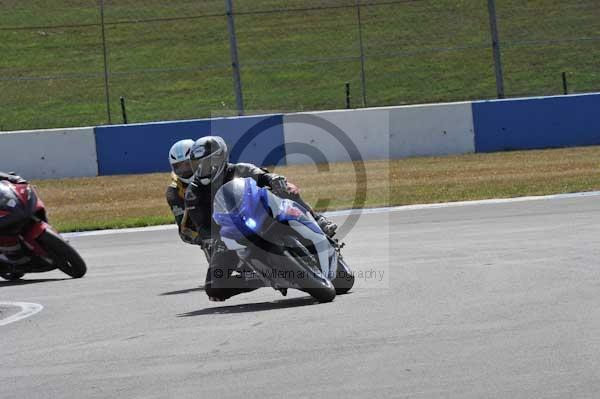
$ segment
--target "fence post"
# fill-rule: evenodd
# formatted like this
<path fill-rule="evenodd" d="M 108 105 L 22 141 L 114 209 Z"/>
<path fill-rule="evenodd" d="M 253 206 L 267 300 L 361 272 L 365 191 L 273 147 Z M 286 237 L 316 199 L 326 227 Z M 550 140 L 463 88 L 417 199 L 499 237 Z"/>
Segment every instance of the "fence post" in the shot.
<path fill-rule="evenodd" d="M 126 110 L 125 99 L 122 95 L 120 98 L 121 112 L 122 112 L 123 124 L 128 124 L 128 120 Z"/>
<path fill-rule="evenodd" d="M 355 1 L 356 6 L 358 27 L 359 42 L 360 50 L 361 77 L 362 103 L 363 107 L 367 107 L 366 87 L 365 64 L 365 54 L 363 41 L 362 26 L 361 9 L 360 0 Z"/>
<path fill-rule="evenodd" d="M 110 105 L 109 81 L 108 58 L 104 18 L 104 0 L 99 0 L 100 14 L 101 23 L 102 45 L 103 50 L 104 72 L 104 81 L 105 91 L 106 107 L 108 122 L 108 124 L 112 124 Z"/>
<path fill-rule="evenodd" d="M 350 88 L 350 84 L 351 83 L 347 82 L 345 84 L 345 95 L 346 105 L 346 109 L 350 109 L 351 107 L 351 103 Z"/>
<path fill-rule="evenodd" d="M 230 44 L 230 48 L 232 68 L 234 90 L 236 98 L 237 109 L 240 116 L 244 114 L 244 108 L 242 88 L 240 69 L 238 56 L 237 39 L 236 35 L 233 11 L 233 4 L 232 0 L 225 0 L 227 13 Z"/>
<path fill-rule="evenodd" d="M 492 40 L 492 46 L 494 61 L 496 78 L 497 94 L 500 99 L 504 98 L 505 96 L 504 90 L 503 73 L 501 58 L 501 52 L 498 32 L 497 25 L 497 20 L 495 4 L 495 0 L 488 0 L 489 21 L 490 25 Z"/>

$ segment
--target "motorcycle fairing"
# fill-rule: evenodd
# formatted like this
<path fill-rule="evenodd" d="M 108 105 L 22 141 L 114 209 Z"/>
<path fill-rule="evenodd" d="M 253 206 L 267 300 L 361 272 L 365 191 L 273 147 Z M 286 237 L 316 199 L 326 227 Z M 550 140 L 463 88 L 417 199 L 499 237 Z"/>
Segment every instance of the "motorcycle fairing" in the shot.
<path fill-rule="evenodd" d="M 281 223 L 288 223 L 292 221 L 296 221 L 304 225 L 316 234 L 323 235 L 322 231 L 310 213 L 299 204 L 289 199 L 280 199 L 265 188 L 259 188 L 254 179 L 250 178 L 236 179 L 222 187 L 215 197 L 214 213 L 213 217 L 220 228 L 221 237 L 238 240 L 249 234 L 253 234 L 260 231 L 265 219 L 270 216 L 274 218 Z"/>
<path fill-rule="evenodd" d="M 259 234 L 264 223 L 267 218 L 274 218 L 280 223 L 285 223 L 314 245 L 322 272 L 330 279 L 335 278 L 337 259 L 335 251 L 311 214 L 299 204 L 289 199 L 281 199 L 265 188 L 259 188 L 253 178 L 234 179 L 222 187 L 215 196 L 213 217 L 220 228 L 220 235 L 227 248 L 231 250 L 242 251 L 245 247 L 242 239 L 250 235 Z"/>
<path fill-rule="evenodd" d="M 43 203 L 39 199 L 33 189 L 28 184 L 24 183 L 14 184 L 7 181 L 0 181 L 0 227 L 18 228 L 19 224 L 30 217 L 34 214 L 38 214 L 42 220 L 32 224 L 30 228 L 24 233 L 23 240 L 36 255 L 41 256 L 46 256 L 47 252 L 38 244 L 36 240 L 49 226 L 45 221 L 45 215 Z M 16 239 L 13 233 L 4 237 L 0 237 L 4 243 L 12 242 Z M 20 243 L 19 244 L 3 245 L 4 251 L 10 251 L 20 247 Z"/>
<path fill-rule="evenodd" d="M 29 211 L 27 197 L 23 195 L 22 190 L 18 191 L 18 185 L 15 185 L 7 181 L 0 181 L 0 230 L 7 232 L 9 229 L 18 228 L 18 224 L 29 217 Z"/>
<path fill-rule="evenodd" d="M 290 220 L 288 225 L 306 239 L 312 242 L 317 253 L 319 262 L 321 266 L 321 270 L 326 277 L 330 279 L 334 278 L 336 270 L 334 270 L 336 264 L 331 263 L 333 250 L 326 236 L 319 230 L 319 234 L 302 222 L 298 220 Z"/>
<path fill-rule="evenodd" d="M 21 246 L 18 237 L 14 236 L 0 236 L 0 253 L 16 251 L 21 249 Z"/>
<path fill-rule="evenodd" d="M 277 215 L 277 220 L 280 222 L 285 222 L 296 221 L 304 225 L 317 234 L 324 234 L 314 219 L 300 204 L 288 199 L 283 199 L 280 203 L 279 211 Z"/>
<path fill-rule="evenodd" d="M 23 210 L 23 205 L 28 203 L 26 199 L 17 191 L 17 187 L 11 183 L 7 181 L 0 181 L 0 211 L 11 213 L 17 210 Z"/>
<path fill-rule="evenodd" d="M 261 229 L 264 222 L 269 215 L 267 211 L 268 205 L 267 190 L 263 188 L 258 188 L 254 179 L 248 178 L 243 179 L 236 179 L 228 183 L 221 188 L 215 197 L 213 218 L 220 227 L 220 234 L 222 238 L 226 238 L 237 241 L 248 235 L 254 234 Z"/>
<path fill-rule="evenodd" d="M 38 215 L 44 222 L 46 218 L 43 202 L 37 196 L 35 191 L 26 183 L 13 184 L 7 181 L 0 181 L 0 218 L 11 216 L 11 220 L 19 220 L 27 218 L 34 214 Z"/>
<path fill-rule="evenodd" d="M 33 225 L 31 229 L 27 232 L 24 238 L 27 243 L 32 246 L 34 253 L 39 256 L 46 256 L 47 252 L 37 243 L 36 239 L 50 227 L 46 222 L 41 222 Z"/>

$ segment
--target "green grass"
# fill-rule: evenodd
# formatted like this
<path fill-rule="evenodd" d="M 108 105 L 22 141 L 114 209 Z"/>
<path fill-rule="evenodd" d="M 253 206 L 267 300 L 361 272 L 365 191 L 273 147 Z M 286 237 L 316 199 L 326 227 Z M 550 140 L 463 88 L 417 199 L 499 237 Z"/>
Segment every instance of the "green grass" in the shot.
<path fill-rule="evenodd" d="M 358 180 L 355 175 L 353 165 L 348 163 L 332 164 L 327 172 L 318 172 L 314 165 L 279 167 L 276 172 L 283 174 L 300 187 L 303 198 L 320 210 L 346 209 L 354 206 L 356 186 L 366 187 L 365 207 L 387 206 L 511 197 L 600 190 L 600 147 L 588 147 L 535 151 L 520 151 L 491 154 L 475 154 L 455 156 L 414 158 L 390 161 L 366 161 L 366 180 Z M 62 231 L 77 231 L 97 229 L 133 227 L 172 223 L 173 218 L 163 196 L 170 179 L 169 174 L 151 174 L 142 176 L 133 175 L 76 179 L 48 180 L 35 182 L 49 212 L 51 222 Z"/>
<path fill-rule="evenodd" d="M 496 96 L 486 2 L 479 0 L 423 0 L 389 5 L 365 6 L 362 11 L 365 49 L 368 106 L 376 106 L 488 98 Z M 101 33 L 99 26 L 71 28 L 3 29 L 8 27 L 99 23 L 97 2 L 80 0 L 28 1 L 0 0 L 0 42 L 3 46 L 0 61 L 0 130 L 106 124 Z M 110 70 L 111 111 L 116 122 L 120 121 L 119 96 L 127 97 L 129 118 L 133 122 L 193 118 L 230 114 L 235 105 L 232 87 L 226 18 L 221 16 L 207 18 L 148 23 L 110 24 L 106 29 Z M 354 105 L 359 106 L 360 64 L 356 59 L 359 53 L 355 8 L 340 8 L 314 11 L 237 15 L 236 21 L 246 107 L 250 112 L 330 109 L 344 107 L 344 82 L 351 82 Z M 600 4 L 594 0 L 567 2 L 560 0 L 503 0 L 497 2 L 507 92 L 509 96 L 559 94 L 562 90 L 560 72 L 568 72 L 571 89 L 577 92 L 600 90 L 600 76 L 596 60 L 600 58 Z M 113 22 L 224 13 L 222 0 L 195 1 L 122 0 L 106 2 L 106 22 Z M 235 9 L 241 13 L 249 11 L 354 4 L 354 0 L 237 0 Z M 56 77 L 52 79 L 6 80 L 13 77 Z"/>

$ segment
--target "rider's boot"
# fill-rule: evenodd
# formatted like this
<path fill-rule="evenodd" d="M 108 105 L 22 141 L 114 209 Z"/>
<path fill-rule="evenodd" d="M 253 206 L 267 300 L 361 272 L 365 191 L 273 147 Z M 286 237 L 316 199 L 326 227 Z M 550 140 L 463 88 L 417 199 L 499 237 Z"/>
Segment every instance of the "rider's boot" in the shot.
<path fill-rule="evenodd" d="M 8 258 L 7 258 L 5 254 L 1 253 L 0 254 L 0 266 L 4 265 L 5 266 L 12 266 L 13 264 L 13 262 Z"/>

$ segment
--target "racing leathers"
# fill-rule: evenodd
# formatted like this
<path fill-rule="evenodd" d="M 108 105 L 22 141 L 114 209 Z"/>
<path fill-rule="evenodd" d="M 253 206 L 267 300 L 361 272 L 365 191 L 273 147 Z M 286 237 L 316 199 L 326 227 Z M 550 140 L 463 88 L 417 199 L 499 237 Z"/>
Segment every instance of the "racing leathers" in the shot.
<path fill-rule="evenodd" d="M 185 209 L 185 193 L 188 185 L 183 182 L 173 173 L 171 173 L 172 180 L 167 189 L 166 194 L 166 200 L 173 214 L 178 227 L 180 238 L 185 242 L 191 244 L 197 244 L 198 233 L 195 230 L 191 221 Z"/>
<path fill-rule="evenodd" d="M 219 227 L 212 218 L 214 197 L 220 186 L 236 178 L 252 177 L 259 187 L 270 187 L 277 190 L 278 196 L 284 196 L 299 203 L 312 213 L 311 207 L 303 201 L 297 193 L 281 192 L 281 184 L 286 182 L 283 176 L 269 172 L 254 165 L 245 163 L 227 163 L 221 176 L 217 179 L 218 183 L 204 185 L 196 175 L 186 191 L 185 200 L 186 211 L 191 219 L 198 234 L 197 241 L 205 251 L 209 265 L 205 283 L 205 292 L 211 299 L 224 300 L 241 293 L 248 292 L 263 286 L 262 282 L 258 277 L 248 278 L 253 273 L 241 270 L 242 277 L 233 276 L 240 259 L 235 251 L 228 250 L 220 239 L 219 232 Z"/>

